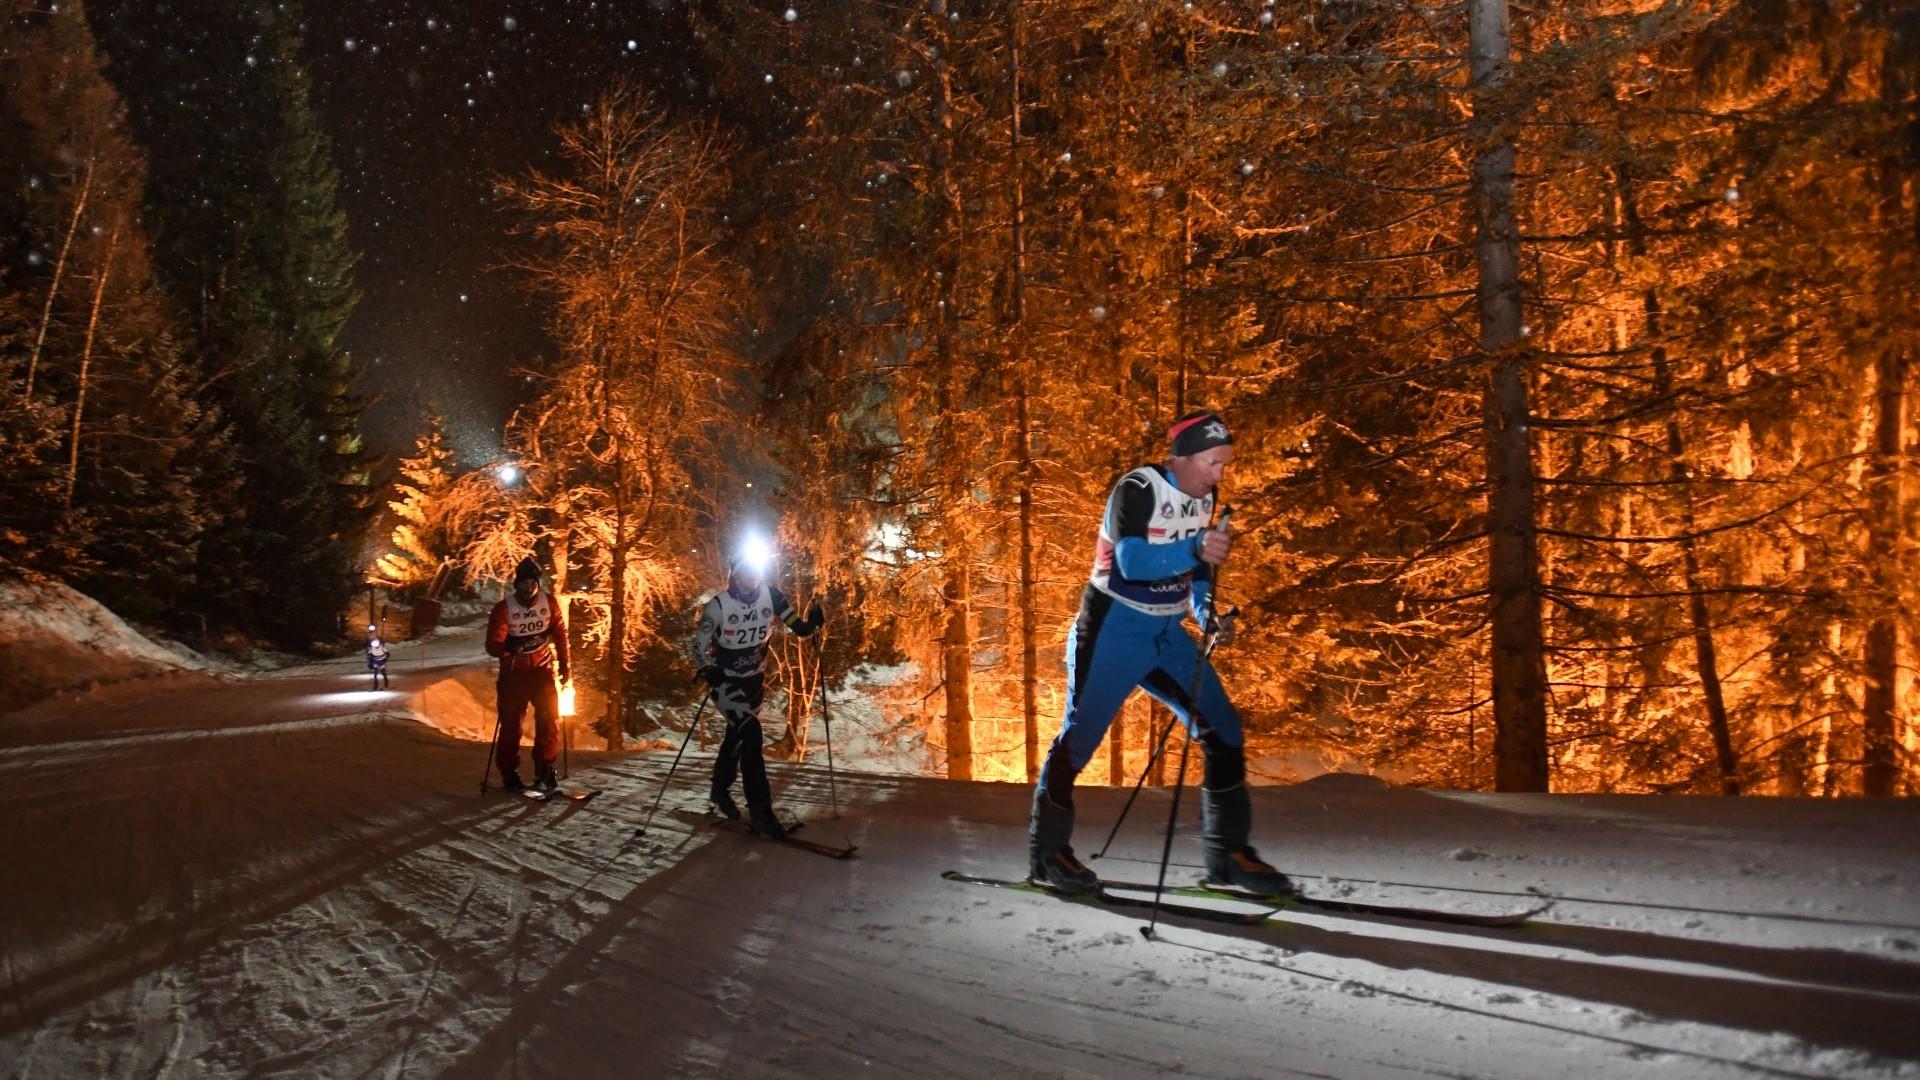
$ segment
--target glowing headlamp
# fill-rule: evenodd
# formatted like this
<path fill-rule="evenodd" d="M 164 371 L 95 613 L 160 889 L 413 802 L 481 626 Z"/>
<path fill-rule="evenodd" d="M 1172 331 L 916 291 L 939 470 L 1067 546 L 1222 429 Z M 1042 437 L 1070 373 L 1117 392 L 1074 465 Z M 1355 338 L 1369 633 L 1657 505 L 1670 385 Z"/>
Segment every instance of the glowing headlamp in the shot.
<path fill-rule="evenodd" d="M 735 560 L 736 564 L 763 575 L 768 571 L 774 559 L 774 551 L 771 545 L 764 537 L 757 535 L 750 535 L 742 541 Z"/>

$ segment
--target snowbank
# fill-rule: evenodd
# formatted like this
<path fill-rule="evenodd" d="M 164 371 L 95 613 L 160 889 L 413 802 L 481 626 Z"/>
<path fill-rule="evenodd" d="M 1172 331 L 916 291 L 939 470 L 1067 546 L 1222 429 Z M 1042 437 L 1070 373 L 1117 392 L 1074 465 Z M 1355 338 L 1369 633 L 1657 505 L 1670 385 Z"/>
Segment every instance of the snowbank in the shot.
<path fill-rule="evenodd" d="M 150 640 L 99 603 L 61 583 L 43 577 L 0 575 L 0 669 L 8 674 L 0 683 L 0 712 L 13 710 L 58 692 L 182 670 L 209 670 L 209 662 L 181 646 L 168 647 Z"/>

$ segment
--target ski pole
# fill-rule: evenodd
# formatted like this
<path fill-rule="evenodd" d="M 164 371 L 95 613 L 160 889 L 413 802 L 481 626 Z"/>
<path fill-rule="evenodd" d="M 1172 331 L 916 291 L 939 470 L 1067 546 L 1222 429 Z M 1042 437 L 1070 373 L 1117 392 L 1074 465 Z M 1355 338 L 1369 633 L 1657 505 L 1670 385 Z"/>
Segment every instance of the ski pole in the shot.
<path fill-rule="evenodd" d="M 824 660 L 820 652 L 816 652 L 816 657 L 820 660 L 816 675 L 820 683 L 820 699 L 823 722 L 825 728 L 827 755 L 829 769 L 830 797 L 832 808 L 832 817 L 837 819 L 839 815 L 837 805 L 837 785 L 834 768 L 831 733 L 831 721 L 827 698 Z"/>
<path fill-rule="evenodd" d="M 1201 627 L 1207 638 L 1206 646 L 1196 654 L 1194 670 L 1189 682 L 1186 704 L 1193 727 L 1200 729 L 1203 737 L 1208 731 L 1199 707 L 1198 692 L 1218 636 L 1213 608 L 1220 580 L 1220 568 L 1215 566 Z M 1142 936 L 1152 941 L 1157 923 L 1184 784 L 1185 775 L 1194 736 L 1190 727 L 1183 742 L 1174 796 L 1163 843 L 1163 848 L 1148 926 L 1141 928 Z M 1217 527 L 1225 528 L 1231 516 L 1231 509 L 1223 508 Z"/>
<path fill-rule="evenodd" d="M 489 748 L 486 765 L 483 772 L 480 784 L 480 793 L 483 797 L 488 790 L 488 780 L 491 770 L 491 765 L 497 745 L 501 724 L 501 719 L 498 708 L 496 708 L 496 724 L 489 742 Z"/>
<path fill-rule="evenodd" d="M 1184 786 L 1184 778 L 1193 739 L 1188 732 L 1183 742 L 1174 797 L 1163 844 L 1163 852 L 1155 889 L 1149 925 L 1141 928 L 1142 936 L 1149 940 L 1153 940 L 1170 854 L 1170 850 Z"/>
<path fill-rule="evenodd" d="M 699 726 L 707 704 L 713 700 L 713 690 L 709 689 L 700 706 L 692 723 L 691 723 L 653 805 L 642 825 L 635 830 L 635 836 L 644 835 L 664 797 L 683 754 L 695 731 Z"/>

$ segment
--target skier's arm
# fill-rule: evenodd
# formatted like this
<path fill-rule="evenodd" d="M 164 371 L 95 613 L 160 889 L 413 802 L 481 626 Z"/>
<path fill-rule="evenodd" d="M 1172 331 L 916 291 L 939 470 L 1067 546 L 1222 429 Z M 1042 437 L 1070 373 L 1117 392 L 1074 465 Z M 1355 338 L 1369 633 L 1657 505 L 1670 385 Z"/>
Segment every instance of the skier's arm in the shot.
<path fill-rule="evenodd" d="M 485 649 L 488 655 L 498 658 L 506 655 L 508 633 L 507 606 L 504 600 L 496 604 L 490 615 L 485 643 Z"/>
<path fill-rule="evenodd" d="M 1175 576 L 1193 569 L 1199 563 L 1196 544 L 1192 540 L 1154 543 L 1149 541 L 1147 531 L 1155 509 L 1154 491 L 1150 482 L 1141 476 L 1130 474 L 1122 479 L 1109 503 L 1107 521 L 1103 524 L 1114 543 L 1115 567 L 1124 578 L 1136 581 L 1151 581 Z"/>
<path fill-rule="evenodd" d="M 720 615 L 717 597 L 703 606 L 697 628 L 690 642 L 690 657 L 695 670 L 702 670 L 710 664 L 712 647 L 717 637 Z"/>
<path fill-rule="evenodd" d="M 795 611 L 787 597 L 776 588 L 769 586 L 769 598 L 776 614 L 796 636 L 804 638 L 810 636 L 819 629 L 823 622 L 823 616 L 817 603 L 812 605 L 804 620 Z"/>

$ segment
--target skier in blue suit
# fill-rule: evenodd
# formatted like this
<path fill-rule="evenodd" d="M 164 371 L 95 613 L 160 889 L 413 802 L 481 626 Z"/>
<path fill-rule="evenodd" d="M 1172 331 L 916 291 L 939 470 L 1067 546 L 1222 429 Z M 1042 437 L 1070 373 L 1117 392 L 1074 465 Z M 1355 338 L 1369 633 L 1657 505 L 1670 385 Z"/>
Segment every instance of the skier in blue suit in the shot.
<path fill-rule="evenodd" d="M 1071 845 L 1074 781 L 1093 756 L 1117 712 L 1137 686 L 1163 702 L 1184 722 L 1204 752 L 1203 834 L 1208 882 L 1276 896 L 1293 890 L 1288 878 L 1262 861 L 1248 844 L 1251 822 L 1241 721 L 1210 664 L 1200 675 L 1196 703 L 1188 699 L 1201 652 L 1183 625 L 1189 609 L 1199 621 L 1209 618 L 1214 569 L 1228 560 L 1232 539 L 1229 528 L 1211 526 L 1216 487 L 1233 457 L 1232 435 L 1219 415 L 1203 410 L 1183 417 L 1169 429 L 1170 451 L 1165 463 L 1142 466 L 1123 475 L 1109 494 L 1097 543 L 1093 571 L 1067 643 L 1068 690 L 1062 727 L 1049 750 L 1034 797 L 1029 836 L 1030 878 L 1062 891 L 1084 894 L 1098 889 L 1098 877 L 1075 857 Z"/>

